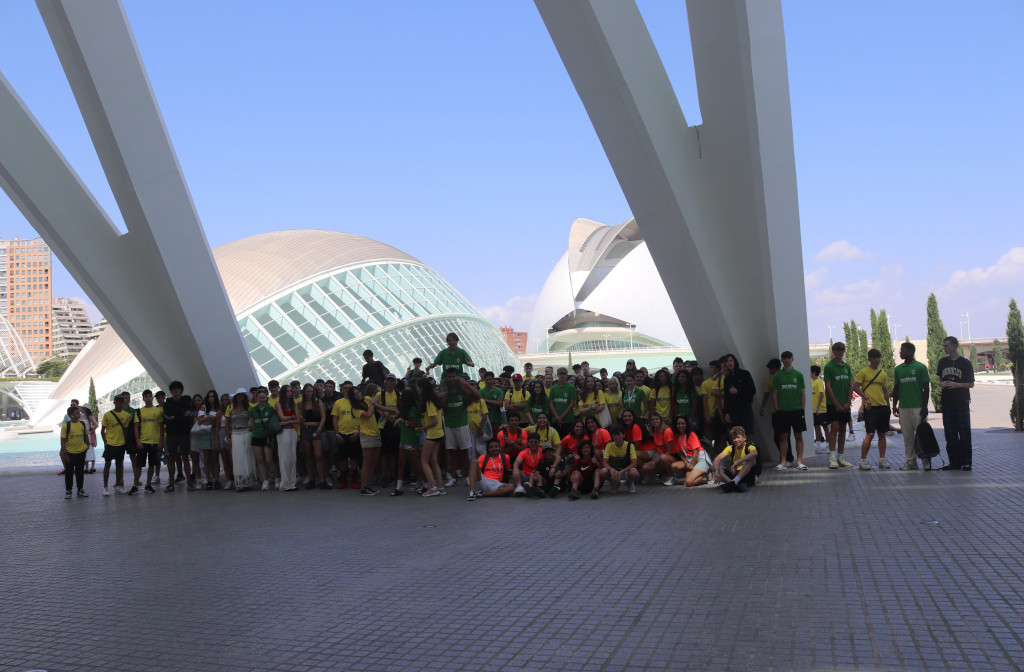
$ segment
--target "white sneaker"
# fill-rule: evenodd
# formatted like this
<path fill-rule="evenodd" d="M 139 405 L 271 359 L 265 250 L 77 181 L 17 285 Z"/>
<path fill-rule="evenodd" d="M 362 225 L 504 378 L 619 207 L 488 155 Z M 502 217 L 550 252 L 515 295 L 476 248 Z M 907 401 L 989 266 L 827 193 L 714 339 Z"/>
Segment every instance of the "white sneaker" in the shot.
<path fill-rule="evenodd" d="M 222 489 L 226 490 L 230 490 L 234 489 L 235 485 L 234 481 L 232 480 L 228 480 L 224 485 Z"/>
<path fill-rule="evenodd" d="M 457 481 L 454 477 L 448 476 L 448 477 L 444 484 L 446 488 L 455 486 Z"/>
<path fill-rule="evenodd" d="M 837 459 L 837 463 L 839 467 L 848 468 L 853 468 L 854 465 L 848 461 L 841 454 Z"/>
<path fill-rule="evenodd" d="M 870 470 L 872 469 L 870 465 L 866 459 L 861 459 L 859 462 L 858 468 L 861 470 Z"/>
<path fill-rule="evenodd" d="M 831 457 L 829 460 L 828 468 L 831 469 L 838 469 L 839 467 L 838 461 L 835 457 Z"/>
<path fill-rule="evenodd" d="M 824 454 L 828 453 L 828 448 L 826 444 L 820 442 L 816 442 L 815 449 L 815 454 Z"/>
<path fill-rule="evenodd" d="M 675 479 L 671 474 L 662 480 L 662 485 L 667 486 L 671 486 L 675 485 Z"/>
<path fill-rule="evenodd" d="M 916 461 L 907 461 L 898 469 L 901 471 L 913 471 L 918 469 L 918 465 L 917 465 Z"/>
<path fill-rule="evenodd" d="M 470 481 L 469 477 L 466 477 L 465 480 L 465 485 L 468 487 L 470 485 Z"/>
<path fill-rule="evenodd" d="M 883 469 L 887 470 L 892 468 L 888 461 L 884 458 L 880 458 L 878 464 L 879 469 Z"/>
<path fill-rule="evenodd" d="M 787 469 L 787 465 L 783 463 L 780 463 L 774 467 L 773 468 L 774 471 L 783 471 Z"/>
<path fill-rule="evenodd" d="M 525 488 L 521 484 L 514 489 L 513 496 L 518 497 L 524 497 L 526 494 Z"/>
<path fill-rule="evenodd" d="M 630 480 L 628 484 L 627 491 L 629 493 L 635 493 L 636 491 L 635 485 L 634 481 Z"/>
<path fill-rule="evenodd" d="M 268 480 L 264 480 L 262 486 L 262 491 L 269 491 L 270 489 L 270 481 Z"/>
<path fill-rule="evenodd" d="M 158 476 L 154 478 L 152 482 L 153 485 L 158 485 L 160 484 L 160 480 L 159 476 Z"/>
<path fill-rule="evenodd" d="M 280 490 L 281 478 L 276 478 L 274 484 L 274 490 Z"/>
<path fill-rule="evenodd" d="M 109 488 L 105 486 L 102 490 L 102 496 L 108 496 L 111 494 Z"/>

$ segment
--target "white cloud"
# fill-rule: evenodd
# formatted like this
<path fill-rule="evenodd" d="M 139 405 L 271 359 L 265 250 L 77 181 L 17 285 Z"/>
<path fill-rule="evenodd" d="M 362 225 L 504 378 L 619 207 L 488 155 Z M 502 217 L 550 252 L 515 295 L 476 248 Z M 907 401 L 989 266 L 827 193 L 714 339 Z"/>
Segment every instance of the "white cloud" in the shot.
<path fill-rule="evenodd" d="M 1024 247 L 1015 247 L 1000 257 L 995 264 L 986 268 L 976 268 L 968 270 L 955 270 L 950 277 L 945 289 L 952 290 L 988 287 L 997 287 L 1007 289 L 1013 287 L 1013 283 L 1024 282 Z"/>
<path fill-rule="evenodd" d="M 806 290 L 813 290 L 819 288 L 824 281 L 828 271 L 827 267 L 821 267 L 812 272 L 805 275 L 805 286 Z"/>
<path fill-rule="evenodd" d="M 538 298 L 538 292 L 527 296 L 514 296 L 503 305 L 484 307 L 478 307 L 481 313 L 487 318 L 499 326 L 511 326 L 518 331 L 526 331 L 533 311 Z"/>
<path fill-rule="evenodd" d="M 852 261 L 862 259 L 869 259 L 873 257 L 871 253 L 862 251 L 861 249 L 845 240 L 839 240 L 827 246 L 823 249 L 814 257 L 814 261 L 821 263 L 829 263 L 843 261 Z"/>
<path fill-rule="evenodd" d="M 839 306 L 859 305 L 868 306 L 868 301 L 880 295 L 884 288 L 885 284 L 884 280 L 880 279 L 874 281 L 866 280 L 843 286 L 833 286 L 824 288 L 814 293 L 814 304 L 818 305 Z"/>

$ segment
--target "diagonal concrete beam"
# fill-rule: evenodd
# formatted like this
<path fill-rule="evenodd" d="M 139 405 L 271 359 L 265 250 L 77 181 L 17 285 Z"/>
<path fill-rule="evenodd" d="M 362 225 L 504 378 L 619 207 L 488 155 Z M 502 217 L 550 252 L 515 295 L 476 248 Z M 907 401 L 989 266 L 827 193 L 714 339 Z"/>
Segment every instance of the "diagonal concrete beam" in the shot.
<path fill-rule="evenodd" d="M 697 0 L 687 3 L 703 125 L 689 128 L 657 51 L 635 3 L 622 0 L 534 0 L 595 129 L 650 250 L 696 355 L 702 362 L 732 351 L 760 384 L 764 363 L 787 348 L 802 358 L 808 351 L 808 336 L 784 38 L 779 0 Z M 762 425 L 758 444 L 774 448 L 769 427 Z M 799 360 L 809 389 L 809 362 Z"/>
<path fill-rule="evenodd" d="M 89 3 L 39 0 L 39 7 L 129 232 L 122 236 L 5 79 L 0 78 L 0 115 L 6 131 L 0 136 L 0 183 L 21 211 L 44 238 L 150 374 L 162 385 L 178 377 L 191 389 L 226 388 L 251 385 L 256 376 L 123 10 L 118 0 L 98 0 Z"/>

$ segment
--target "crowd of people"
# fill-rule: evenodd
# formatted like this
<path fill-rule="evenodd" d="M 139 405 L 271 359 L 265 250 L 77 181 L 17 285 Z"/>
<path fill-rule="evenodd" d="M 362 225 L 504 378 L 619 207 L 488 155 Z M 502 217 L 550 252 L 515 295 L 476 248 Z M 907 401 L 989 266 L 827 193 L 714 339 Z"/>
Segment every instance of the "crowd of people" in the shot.
<path fill-rule="evenodd" d="M 652 374 L 629 358 L 622 371 L 592 370 L 588 363 L 535 372 L 530 362 L 519 372 L 509 365 L 498 374 L 476 366 L 454 333 L 447 335 L 447 346 L 427 365 L 418 357 L 399 379 L 366 349 L 360 381 L 268 382 L 267 386 L 186 396 L 182 382 L 170 382 L 168 392 L 145 390 L 138 408 L 127 391 L 114 396 L 114 407 L 99 420 L 73 399 L 60 432 L 66 496 L 86 497 L 84 478 L 98 435 L 103 447 L 103 495 L 170 492 L 176 489 L 236 490 L 356 489 L 362 496 L 419 494 L 424 497 L 442 496 L 460 482 L 469 487 L 467 499 L 507 496 L 599 498 L 603 492 L 635 492 L 638 484 L 692 487 L 717 484 L 724 492 L 742 492 L 757 484 L 763 456 L 752 443 L 757 392 L 752 374 L 730 353 L 701 367 L 678 358 Z M 867 367 L 855 374 L 844 360 L 845 344 L 835 343 L 825 367 L 812 366 L 810 395 L 789 351 L 768 363 L 769 374 L 762 391 L 760 414 L 770 410 L 780 461 L 775 470 L 804 469 L 803 445 L 808 397 L 819 451 L 829 453 L 829 468 L 854 467 L 843 455 L 853 402 L 859 396 L 866 426 L 859 468 L 872 469 L 865 458 L 877 434 L 881 469 L 890 468 L 885 452 L 891 414 L 898 416 L 906 445 L 905 470 L 917 469 L 912 436 L 927 414 L 928 370 L 915 360 L 914 345 L 904 342 L 892 382 L 880 367 L 881 353 L 871 350 Z M 973 367 L 957 353 L 959 344 L 950 336 L 939 371 L 949 464 L 942 468 L 971 469 L 969 390 L 973 385 Z M 131 485 L 125 485 L 125 457 L 130 461 Z"/>

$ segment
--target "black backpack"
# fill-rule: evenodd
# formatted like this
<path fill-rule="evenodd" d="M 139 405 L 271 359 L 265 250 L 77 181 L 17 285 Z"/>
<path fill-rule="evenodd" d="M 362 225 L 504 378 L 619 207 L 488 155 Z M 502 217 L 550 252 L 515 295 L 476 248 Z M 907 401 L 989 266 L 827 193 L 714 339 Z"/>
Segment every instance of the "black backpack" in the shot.
<path fill-rule="evenodd" d="M 930 459 L 939 455 L 940 451 L 938 442 L 935 436 L 933 429 L 928 422 L 924 421 L 918 427 L 915 433 L 914 442 L 914 450 L 917 457 L 921 459 Z"/>

